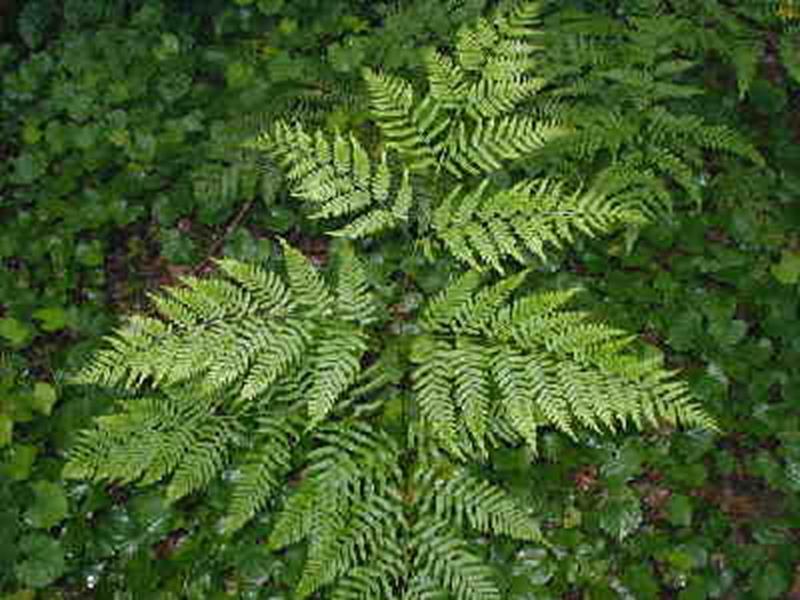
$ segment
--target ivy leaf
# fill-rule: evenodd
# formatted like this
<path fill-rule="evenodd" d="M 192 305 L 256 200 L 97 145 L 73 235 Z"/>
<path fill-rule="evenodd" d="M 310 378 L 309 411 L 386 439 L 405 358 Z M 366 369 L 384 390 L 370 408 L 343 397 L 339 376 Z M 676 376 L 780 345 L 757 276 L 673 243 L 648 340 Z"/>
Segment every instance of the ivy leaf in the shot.
<path fill-rule="evenodd" d="M 47 481 L 40 481 L 31 485 L 35 495 L 34 503 L 30 507 L 25 514 L 27 520 L 34 528 L 49 529 L 64 520 L 68 514 L 68 501 L 63 489 L 55 483 Z"/>
<path fill-rule="evenodd" d="M 16 575 L 23 585 L 38 588 L 44 588 L 60 577 L 65 569 L 65 557 L 63 548 L 58 541 L 42 534 L 37 533 L 24 537 L 19 544 L 20 551 L 27 558 L 16 565 Z"/>
<path fill-rule="evenodd" d="M 40 328 L 46 332 L 54 332 L 65 328 L 68 323 L 68 312 L 62 307 L 57 306 L 42 308 L 33 313 L 33 318 L 41 322 Z"/>
<path fill-rule="evenodd" d="M 682 351 L 690 350 L 696 344 L 696 340 L 702 331 L 702 316 L 697 312 L 691 311 L 687 311 L 675 318 L 669 328 L 669 343 L 675 350 Z"/>
<path fill-rule="evenodd" d="M 789 586 L 789 581 L 785 572 L 778 564 L 771 562 L 764 567 L 753 570 L 751 576 L 751 582 L 756 598 L 767 600 L 782 597 Z"/>
<path fill-rule="evenodd" d="M 520 551 L 515 557 L 512 573 L 512 591 L 518 594 L 533 586 L 545 586 L 554 576 L 557 569 L 550 559 L 546 550 L 539 548 L 528 548 Z"/>
<path fill-rule="evenodd" d="M 351 39 L 345 45 L 336 42 L 328 48 L 328 58 L 333 68 L 337 71 L 344 73 L 349 73 L 354 72 L 360 68 L 365 58 L 366 54 L 363 43 L 353 42 Z"/>
<path fill-rule="evenodd" d="M 25 481 L 29 476 L 39 450 L 35 446 L 22 444 L 14 444 L 10 455 L 2 465 L 0 472 L 4 476 L 16 481 Z"/>
<path fill-rule="evenodd" d="M 691 526 L 693 509 L 691 503 L 690 498 L 681 494 L 676 494 L 671 497 L 666 507 L 667 517 L 670 523 L 679 527 L 687 527 Z"/>
<path fill-rule="evenodd" d="M 710 323 L 708 331 L 711 336 L 722 346 L 732 346 L 743 340 L 747 332 L 747 323 L 739 319 L 734 319 L 729 321 L 714 321 Z"/>
<path fill-rule="evenodd" d="M 635 493 L 630 490 L 626 490 L 622 493 L 608 498 L 601 507 L 600 524 L 601 529 L 621 542 L 639 527 L 642 521 L 642 513 L 639 500 Z"/>
<path fill-rule="evenodd" d="M 104 260 L 104 255 L 101 243 L 97 239 L 90 242 L 82 242 L 78 244 L 76 251 L 76 257 L 81 264 L 90 267 L 98 267 L 102 265 Z"/>
<path fill-rule="evenodd" d="M 191 264 L 196 259 L 196 249 L 192 239 L 177 229 L 170 229 L 160 231 L 160 236 L 161 250 L 163 255 L 169 262 L 177 264 Z"/>
<path fill-rule="evenodd" d="M 45 382 L 37 382 L 34 386 L 34 388 L 30 403 L 33 409 L 45 415 L 50 415 L 54 404 L 57 400 L 57 392 L 53 386 Z"/>
<path fill-rule="evenodd" d="M 771 266 L 770 270 L 774 277 L 781 283 L 787 285 L 792 285 L 800 281 L 800 253 L 796 253 L 783 251 L 780 262 Z"/>
<path fill-rule="evenodd" d="M 13 182 L 24 185 L 33 183 L 45 173 L 46 167 L 44 160 L 40 156 L 30 153 L 25 153 L 14 159 L 14 175 Z"/>
<path fill-rule="evenodd" d="M 12 317 L 0 319 L 0 337 L 4 338 L 14 347 L 19 348 L 23 346 L 29 341 L 32 336 L 32 329 L 24 323 Z"/>
<path fill-rule="evenodd" d="M 9 415 L 4 414 L 0 414 L 0 448 L 8 445 L 11 443 L 13 434 L 13 421 Z"/>
<path fill-rule="evenodd" d="M 260 12 L 267 16 L 271 16 L 275 15 L 280 14 L 283 9 L 284 5 L 284 0 L 259 0 L 257 5 Z"/>

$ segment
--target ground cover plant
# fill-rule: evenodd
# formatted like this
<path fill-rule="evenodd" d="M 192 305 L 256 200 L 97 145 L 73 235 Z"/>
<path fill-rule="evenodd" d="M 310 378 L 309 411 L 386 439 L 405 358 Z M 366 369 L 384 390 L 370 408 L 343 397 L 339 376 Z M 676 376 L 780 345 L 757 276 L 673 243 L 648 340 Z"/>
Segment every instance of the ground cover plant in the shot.
<path fill-rule="evenodd" d="M 790 597 L 797 592 L 798 448 L 796 403 L 788 391 L 796 384 L 797 256 L 797 81 L 791 45 L 796 24 L 777 11 L 708 3 L 701 15 L 684 4 L 639 1 L 586 5 L 578 1 L 544 13 L 538 74 L 547 82 L 517 107 L 521 114 L 571 130 L 531 155 L 502 163 L 485 190 L 505 189 L 524 178 L 557 177 L 570 194 L 591 182 L 613 183 L 631 165 L 651 170 L 627 188 L 625 218 L 596 241 L 577 234 L 565 245 L 542 245 L 545 261 L 520 243 L 523 263 L 493 248 L 495 261 L 485 264 L 472 236 L 460 241 L 431 217 L 446 194 L 435 194 L 437 182 L 478 183 L 470 174 L 410 172 L 415 197 L 409 218 L 355 243 L 327 243 L 323 232 L 348 227 L 360 214 L 323 214 L 322 202 L 298 202 L 279 189 L 257 153 L 227 150 L 290 107 L 301 108 L 307 134 L 322 126 L 333 148 L 336 126 L 346 144 L 352 134 L 378 162 L 385 147 L 394 185 L 403 182 L 391 141 L 367 120 L 370 88 L 359 83 L 362 66 L 402 73 L 418 93 L 427 90 L 424 66 L 430 42 L 452 56 L 447 40 L 461 19 L 471 22 L 486 4 L 459 2 L 438 14 L 425 2 L 395 7 L 339 3 L 305 12 L 301 3 L 210 2 L 204 14 L 170 11 L 180 3 L 147 3 L 160 34 L 178 36 L 183 57 L 162 71 L 188 74 L 193 89 L 169 109 L 176 118 L 203 107 L 216 125 L 195 132 L 193 151 L 182 156 L 178 146 L 153 163 L 165 174 L 172 159 L 188 166 L 186 184 L 170 183 L 156 206 L 151 196 L 131 188 L 138 212 L 125 227 L 110 221 L 77 234 L 103 250 L 99 266 L 86 266 L 70 253 L 55 267 L 48 252 L 33 257 L 17 243 L 4 254 L 3 347 L 1 423 L 3 428 L 0 590 L 15 598 L 61 597 L 290 597 L 308 563 L 302 543 L 277 552 L 268 546 L 280 498 L 233 534 L 224 530 L 237 471 L 228 462 L 222 478 L 174 503 L 165 500 L 161 486 L 88 485 L 61 479 L 65 453 L 89 415 L 113 411 L 114 394 L 64 385 L 63 369 L 80 363 L 119 313 L 143 309 L 141 286 L 169 282 L 189 268 L 204 275 L 216 254 L 261 262 L 267 272 L 283 272 L 282 237 L 330 276 L 339 271 L 355 249 L 379 307 L 365 330 L 383 340 L 412 340 L 425 299 L 434 297 L 472 262 L 485 266 L 485 285 L 531 266 L 515 297 L 582 286 L 573 303 L 646 340 L 644 355 L 679 369 L 691 392 L 719 420 L 721 435 L 650 430 L 637 435 L 598 435 L 580 429 L 580 443 L 547 426 L 539 431 L 535 469 L 524 445 L 489 450 L 477 474 L 505 490 L 537 519 L 548 545 L 479 534 L 466 539 L 468 551 L 488 564 L 507 597 Z M 5 154 L 4 191 L 3 231 L 28 227 L 30 241 L 50 236 L 74 240 L 76 220 L 18 221 L 24 211 L 44 214 L 47 201 L 40 191 L 58 171 L 51 161 L 37 179 L 21 185 L 14 170 L 19 155 L 50 149 L 23 139 L 27 103 L 14 95 L 5 91 Z M 400 438 L 396 410 L 413 402 L 413 379 L 401 377 L 415 347 L 404 341 L 388 352 L 389 381 L 359 397 L 349 409 Z M 10 69 L 62 57 L 58 33 L 30 16 L 20 28 L 33 50 L 3 48 L 3 61 Z M 79 2 L 67 2 L 74 35 L 109 25 L 108 41 L 126 39 L 109 2 L 103 10 L 81 11 Z M 656 126 L 693 123 L 704 121 L 705 139 L 674 128 L 649 141 Z M 590 110 L 602 93 L 614 94 L 618 114 Z M 86 180 L 99 190 L 129 160 Z M 190 201 L 167 202 L 180 186 L 192 188 Z M 70 125 L 73 118 L 54 115 L 39 122 Z M 663 116 L 649 121 L 641 107 L 657 107 Z M 64 291 L 56 272 L 76 272 Z M 766 164 L 751 149 L 735 129 L 757 144 Z M 606 145 L 586 145 L 587 134 L 598 133 Z M 418 254 L 408 251 L 409 235 L 421 240 Z M 479 224 L 489 223 L 481 205 L 472 213 Z M 151 105 L 155 87 L 133 102 Z M 671 65 L 670 58 L 692 59 L 696 66 Z M 289 495 L 306 479 L 289 479 Z M 379 406 L 399 390 L 403 399 Z M 363 367 L 378 356 L 367 351 Z"/>

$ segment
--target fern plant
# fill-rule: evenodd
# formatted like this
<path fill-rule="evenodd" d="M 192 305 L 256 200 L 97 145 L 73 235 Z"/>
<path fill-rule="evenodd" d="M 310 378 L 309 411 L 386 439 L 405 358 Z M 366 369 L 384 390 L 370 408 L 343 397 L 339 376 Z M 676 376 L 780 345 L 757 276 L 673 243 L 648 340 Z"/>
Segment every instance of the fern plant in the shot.
<path fill-rule="evenodd" d="M 295 586 L 295 598 L 501 599 L 506 592 L 482 556 L 475 539 L 505 535 L 522 543 L 545 543 L 536 516 L 481 470 L 497 448 L 525 445 L 534 456 L 541 430 L 556 430 L 577 440 L 587 431 L 608 432 L 677 425 L 715 429 L 714 421 L 694 403 L 686 386 L 655 360 L 643 358 L 634 347 L 635 336 L 593 321 L 585 312 L 567 309 L 575 290 L 535 292 L 526 282 L 535 264 L 582 235 L 594 236 L 643 218 L 635 178 L 603 177 L 579 187 L 548 179 L 504 182 L 498 173 L 534 156 L 566 130 L 558 123 L 538 122 L 514 109 L 545 86 L 529 72 L 535 66 L 537 3 L 525 2 L 461 32 L 452 57 L 433 51 L 427 57 L 429 90 L 419 99 L 403 80 L 367 70 L 365 76 L 380 137 L 376 145 L 365 144 L 354 134 L 307 133 L 300 124 L 279 123 L 250 145 L 268 153 L 284 169 L 294 195 L 309 206 L 314 218 L 337 222 L 329 265 L 322 271 L 285 240 L 277 268 L 223 259 L 212 279 L 190 278 L 152 298 L 154 314 L 131 317 L 74 379 L 76 383 L 120 389 L 119 410 L 98 419 L 72 449 L 66 475 L 138 486 L 165 482 L 167 497 L 175 502 L 222 479 L 230 490 L 224 529 L 232 535 L 257 517 L 272 524 L 266 545 L 274 551 L 304 543 L 306 565 Z M 414 321 L 397 331 L 358 240 L 392 230 L 418 242 L 429 258 L 470 266 L 424 303 Z"/>
<path fill-rule="evenodd" d="M 545 74 L 555 84 L 531 104 L 536 113 L 555 115 L 576 125 L 576 134 L 549 148 L 550 160 L 544 168 L 567 175 L 575 171 L 576 162 L 585 165 L 586 170 L 614 177 L 633 178 L 639 183 L 639 197 L 650 218 L 660 218 L 671 213 L 676 195 L 683 197 L 699 208 L 702 203 L 703 173 L 708 152 L 725 152 L 763 167 L 764 160 L 753 146 L 738 133 L 723 125 L 712 124 L 686 111 L 687 102 L 704 90 L 687 83 L 688 76 L 698 65 L 686 56 L 696 56 L 696 49 L 687 47 L 701 35 L 717 36 L 715 30 L 696 26 L 693 11 L 691 20 L 670 14 L 650 15 L 662 12 L 655 1 L 644 16 L 630 16 L 625 21 L 574 10 L 559 12 L 547 32 L 547 57 Z"/>

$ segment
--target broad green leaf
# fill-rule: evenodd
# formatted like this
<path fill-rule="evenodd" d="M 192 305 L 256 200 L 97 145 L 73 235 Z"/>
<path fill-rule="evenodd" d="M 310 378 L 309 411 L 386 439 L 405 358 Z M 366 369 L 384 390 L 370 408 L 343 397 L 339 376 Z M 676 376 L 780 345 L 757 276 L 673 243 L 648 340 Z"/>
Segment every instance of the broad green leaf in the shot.
<path fill-rule="evenodd" d="M 39 450 L 35 446 L 23 444 L 15 444 L 9 456 L 0 468 L 0 473 L 9 478 L 16 481 L 25 481 L 29 476 Z"/>
<path fill-rule="evenodd" d="M 44 382 L 37 382 L 34 386 L 31 402 L 32 408 L 45 415 L 50 415 L 54 404 L 57 400 L 57 394 L 56 390 L 51 384 Z"/>
<path fill-rule="evenodd" d="M 767 600 L 784 597 L 784 594 L 789 586 L 789 579 L 786 572 L 780 565 L 774 562 L 771 562 L 764 567 L 755 569 L 751 574 L 751 583 L 755 597 L 761 600 Z"/>
<path fill-rule="evenodd" d="M 65 557 L 63 548 L 58 541 L 42 534 L 37 533 L 24 537 L 19 544 L 20 551 L 27 558 L 16 565 L 15 574 L 23 585 L 38 588 L 44 588 L 60 577 L 63 573 L 65 568 Z"/>
<path fill-rule="evenodd" d="M 14 182 L 25 185 L 33 183 L 46 172 L 46 164 L 40 156 L 30 153 L 24 153 L 13 160 L 15 169 L 14 172 Z"/>
<path fill-rule="evenodd" d="M 18 348 L 24 346 L 30 339 L 33 333 L 31 327 L 22 322 L 12 317 L 7 317 L 0 320 L 0 337 L 4 338 L 13 346 Z"/>
<path fill-rule="evenodd" d="M 68 313 L 63 307 L 56 306 L 39 309 L 33 313 L 33 318 L 41 322 L 40 328 L 46 332 L 53 332 L 58 331 L 67 327 L 68 321 Z"/>
<path fill-rule="evenodd" d="M 732 346 L 743 340 L 747 332 L 747 323 L 739 318 L 727 321 L 713 321 L 709 326 L 709 334 L 722 346 Z"/>
<path fill-rule="evenodd" d="M 639 498 L 630 490 L 625 491 L 606 500 L 601 507 L 600 526 L 605 532 L 618 540 L 622 541 L 636 530 L 642 522 L 642 513 Z"/>
<path fill-rule="evenodd" d="M 516 554 L 512 571 L 512 592 L 518 594 L 533 586 L 544 586 L 555 576 L 557 568 L 545 549 L 537 548 L 526 548 Z"/>
<path fill-rule="evenodd" d="M 67 498 L 61 486 L 48 481 L 39 481 L 31 485 L 35 495 L 34 501 L 24 515 L 33 528 L 50 529 L 68 516 L 68 503 Z"/>
<path fill-rule="evenodd" d="M 654 598 L 658 597 L 659 587 L 657 581 L 653 576 L 651 567 L 647 564 L 641 564 L 633 566 L 625 571 L 623 580 L 627 588 L 638 598 Z"/>
<path fill-rule="evenodd" d="M 10 595 L 4 596 L 2 600 L 35 600 L 36 592 L 33 590 L 22 590 Z"/>
<path fill-rule="evenodd" d="M 76 252 L 76 257 L 81 264 L 88 267 L 98 267 L 102 265 L 104 260 L 104 255 L 102 245 L 97 239 L 91 242 L 83 242 L 79 243 Z"/>
<path fill-rule="evenodd" d="M 42 137 L 42 132 L 36 125 L 32 123 L 28 123 L 24 128 L 22 133 L 22 137 L 24 142 L 29 145 L 33 145 L 39 142 Z"/>
<path fill-rule="evenodd" d="M 800 253 L 784 251 L 780 262 L 771 266 L 771 272 L 776 279 L 781 283 L 788 285 L 796 284 L 800 279 Z"/>
<path fill-rule="evenodd" d="M 692 522 L 692 515 L 693 511 L 690 498 L 681 494 L 675 494 L 670 499 L 666 507 L 667 517 L 671 524 L 681 527 L 689 527 Z"/>
<path fill-rule="evenodd" d="M 13 421 L 9 415 L 4 414 L 0 414 L 0 448 L 4 447 L 11 443 L 13 435 Z"/>

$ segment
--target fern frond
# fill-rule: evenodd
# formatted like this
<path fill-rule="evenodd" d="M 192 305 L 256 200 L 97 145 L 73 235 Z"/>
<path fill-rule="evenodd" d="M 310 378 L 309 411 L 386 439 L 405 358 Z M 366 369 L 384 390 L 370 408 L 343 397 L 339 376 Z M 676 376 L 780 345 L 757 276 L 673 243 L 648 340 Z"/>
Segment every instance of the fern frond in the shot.
<path fill-rule="evenodd" d="M 232 448 L 240 442 L 240 433 L 236 423 L 233 419 L 225 417 L 211 417 L 201 426 L 193 428 L 194 442 L 192 446 L 182 457 L 166 490 L 166 495 L 169 500 L 177 500 L 195 491 L 206 487 L 222 470 L 226 463 Z"/>
<path fill-rule="evenodd" d="M 415 108 L 413 88 L 407 82 L 395 77 L 365 69 L 363 74 L 367 87 L 376 121 L 385 137 L 387 148 L 394 148 L 407 162 L 408 168 L 412 171 L 424 171 L 436 166 L 438 138 L 450 126 L 450 118 L 443 113 L 443 108 L 433 96 L 428 96 Z"/>
<path fill-rule="evenodd" d="M 374 299 L 369 289 L 367 276 L 364 266 L 353 250 L 352 244 L 345 244 L 338 255 L 341 261 L 338 271 L 338 278 L 336 290 L 337 306 L 343 319 L 364 325 L 372 323 L 377 317 Z"/>
<path fill-rule="evenodd" d="M 453 402 L 451 364 L 448 359 L 448 347 L 429 338 L 422 337 L 415 341 L 413 359 L 420 365 L 414 375 L 414 391 L 418 396 L 421 415 L 424 421 L 428 423 L 434 436 L 442 446 L 458 456 L 462 452 L 458 449 L 456 408 Z"/>
<path fill-rule="evenodd" d="M 260 438 L 254 449 L 247 455 L 243 464 L 234 478 L 230 504 L 228 508 L 223 528 L 226 533 L 232 533 L 239 529 L 259 512 L 282 485 L 284 477 L 289 473 L 291 466 L 291 445 L 300 437 L 299 433 L 292 425 L 291 421 L 276 418 L 274 419 L 262 419 L 260 426 L 256 433 Z"/>
<path fill-rule="evenodd" d="M 493 571 L 481 560 L 468 551 L 466 543 L 451 533 L 447 523 L 428 517 L 417 522 L 411 531 L 412 543 L 416 550 L 413 566 L 416 576 L 412 581 L 410 593 L 415 594 L 420 584 L 429 589 L 431 584 L 426 580 L 433 580 L 435 586 L 448 592 L 457 600 L 500 600 L 502 596 L 495 582 Z"/>
<path fill-rule="evenodd" d="M 345 323 L 335 323 L 330 326 L 323 326 L 320 330 L 320 337 L 308 360 L 308 388 L 309 430 L 321 423 L 333 409 L 336 402 L 357 380 L 359 375 L 361 357 L 367 348 L 366 339 L 359 329 Z"/>
<path fill-rule="evenodd" d="M 563 193 L 561 185 L 545 180 L 538 182 L 525 182 L 493 195 L 485 194 L 486 183 L 460 198 L 461 189 L 456 188 L 434 214 L 434 227 L 447 248 L 454 256 L 477 270 L 483 269 L 481 262 L 486 262 L 499 272 L 504 273 L 502 261 L 510 257 L 518 261 L 528 253 L 547 261 L 546 251 L 559 250 L 575 240 L 577 232 L 592 237 L 608 232 L 623 223 L 640 223 L 643 217 L 638 212 L 619 205 L 613 197 L 609 198 L 597 188 L 570 194 Z M 502 221 L 504 228 L 497 226 Z"/>
<path fill-rule="evenodd" d="M 548 144 L 567 134 L 568 130 L 553 124 L 535 122 L 531 119 L 512 115 L 496 119 L 479 117 L 471 133 L 464 122 L 459 122 L 440 162 L 443 168 L 459 178 L 493 173 L 501 169 L 504 161 L 511 161 L 531 155 L 542 149 Z"/>
<path fill-rule="evenodd" d="M 301 306 L 307 309 L 311 316 L 322 316 L 326 317 L 332 314 L 334 305 L 334 297 L 330 292 L 323 278 L 310 261 L 305 258 L 302 253 L 290 246 L 285 240 L 281 240 L 284 256 L 286 271 L 292 291 L 293 299 Z"/>
<path fill-rule="evenodd" d="M 558 292 L 506 301 L 510 293 L 520 285 L 519 277 L 505 285 L 499 284 L 485 296 L 475 292 L 473 299 L 466 298 L 463 280 L 455 284 L 459 307 L 434 320 L 425 321 L 424 335 L 417 340 L 410 358 L 417 365 L 412 376 L 420 414 L 441 446 L 456 456 L 475 454 L 459 433 L 462 428 L 468 432 L 480 453 L 490 416 L 498 405 L 519 436 L 526 440 L 534 451 L 538 429 L 548 424 L 574 437 L 578 428 L 615 431 L 630 424 L 640 427 L 666 422 L 714 429 L 715 425 L 690 399 L 686 389 L 670 380 L 671 375 L 651 361 L 644 361 L 626 350 L 632 339 L 623 332 L 601 324 L 589 323 L 584 313 L 559 309 L 572 293 Z M 475 319 L 468 318 L 470 306 L 488 307 Z M 435 301 L 440 306 L 448 297 L 446 291 Z"/>
<path fill-rule="evenodd" d="M 420 509 L 423 513 L 435 515 L 437 519 L 454 523 L 458 528 L 468 527 L 473 530 L 487 534 L 503 535 L 515 539 L 536 542 L 542 539 L 541 533 L 536 524 L 514 500 L 502 489 L 470 474 L 465 469 L 458 469 L 445 481 L 440 480 L 435 492 L 426 494 L 420 503 Z"/>

